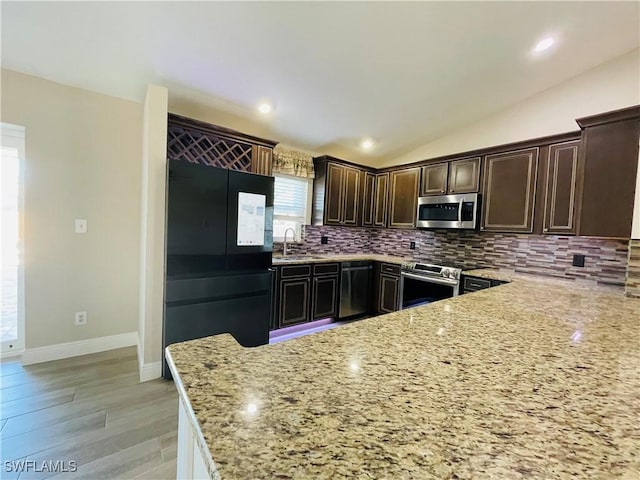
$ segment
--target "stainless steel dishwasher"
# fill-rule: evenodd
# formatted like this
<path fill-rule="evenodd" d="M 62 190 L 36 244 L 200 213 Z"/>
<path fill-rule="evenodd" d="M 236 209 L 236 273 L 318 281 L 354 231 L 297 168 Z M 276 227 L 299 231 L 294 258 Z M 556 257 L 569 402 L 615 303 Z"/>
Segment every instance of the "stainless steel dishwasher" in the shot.
<path fill-rule="evenodd" d="M 341 283 L 340 300 L 339 317 L 344 318 L 366 313 L 369 309 L 371 302 L 371 287 L 373 266 L 371 261 L 353 261 L 351 262 L 343 262 L 341 266 Z"/>

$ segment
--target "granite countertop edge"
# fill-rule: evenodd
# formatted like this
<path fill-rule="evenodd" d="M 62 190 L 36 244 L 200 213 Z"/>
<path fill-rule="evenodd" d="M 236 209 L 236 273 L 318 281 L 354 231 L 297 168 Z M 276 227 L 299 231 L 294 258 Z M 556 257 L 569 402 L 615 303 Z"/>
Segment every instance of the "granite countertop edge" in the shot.
<path fill-rule="evenodd" d="M 190 424 L 194 431 L 194 438 L 202 457 L 206 462 L 207 469 L 211 480 L 221 480 L 220 476 L 210 451 L 200 427 L 200 423 L 197 419 L 185 388 L 180 377 L 177 367 L 170 352 L 169 347 L 165 347 L 165 358 L 170 371 L 173 377 L 174 383 L 179 394 L 179 401 L 183 402 Z"/>

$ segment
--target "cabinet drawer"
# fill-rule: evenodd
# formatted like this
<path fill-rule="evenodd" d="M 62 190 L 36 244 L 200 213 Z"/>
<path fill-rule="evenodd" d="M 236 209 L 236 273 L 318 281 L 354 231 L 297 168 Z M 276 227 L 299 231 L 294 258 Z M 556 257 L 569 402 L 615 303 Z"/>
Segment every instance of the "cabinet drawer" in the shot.
<path fill-rule="evenodd" d="M 285 266 L 281 267 L 280 274 L 280 278 L 291 278 L 296 277 L 311 276 L 311 265 L 306 265 L 297 265 Z"/>
<path fill-rule="evenodd" d="M 334 275 L 338 274 L 339 270 L 339 263 L 330 263 L 326 264 L 313 264 L 313 276 L 326 275 Z"/>
<path fill-rule="evenodd" d="M 491 287 L 491 281 L 487 279 L 483 279 L 474 277 L 465 277 L 464 282 L 464 291 L 475 291 Z"/>
<path fill-rule="evenodd" d="M 382 274 L 393 275 L 399 276 L 401 273 L 401 268 L 399 265 L 389 264 L 383 263 L 381 266 L 381 272 Z"/>

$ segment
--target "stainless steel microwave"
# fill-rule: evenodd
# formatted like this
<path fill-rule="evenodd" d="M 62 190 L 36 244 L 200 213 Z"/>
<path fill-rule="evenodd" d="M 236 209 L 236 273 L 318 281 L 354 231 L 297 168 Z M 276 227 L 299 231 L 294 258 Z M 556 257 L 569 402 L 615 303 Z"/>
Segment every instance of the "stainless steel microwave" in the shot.
<path fill-rule="evenodd" d="M 480 217 L 480 202 L 481 196 L 475 192 L 471 194 L 463 194 L 420 197 L 418 199 L 417 221 L 416 225 L 418 228 L 465 229 L 476 229 L 478 225 L 478 220 Z"/>

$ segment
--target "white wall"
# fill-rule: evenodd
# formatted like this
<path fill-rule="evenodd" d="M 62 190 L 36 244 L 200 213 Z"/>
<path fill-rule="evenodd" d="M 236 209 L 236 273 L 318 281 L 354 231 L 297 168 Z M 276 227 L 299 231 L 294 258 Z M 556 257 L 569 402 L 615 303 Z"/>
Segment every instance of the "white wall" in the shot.
<path fill-rule="evenodd" d="M 26 350 L 137 331 L 139 266 L 142 130 L 142 105 L 66 86 L 35 77 L 2 69 L 1 121 L 26 127 L 25 208 L 25 298 Z M 74 218 L 88 219 L 88 234 L 74 234 Z M 74 325 L 74 312 L 87 310 L 88 324 L 79 328 Z"/>
<path fill-rule="evenodd" d="M 162 357 L 161 338 L 163 318 L 164 294 L 165 234 L 165 210 L 168 90 L 163 87 L 149 84 L 144 107 L 142 170 L 141 189 L 142 201 L 141 205 L 140 280 L 139 290 L 140 298 L 139 325 L 139 360 L 141 381 L 159 377 Z"/>
<path fill-rule="evenodd" d="M 387 166 L 407 163 L 456 153 L 544 136 L 580 130 L 574 119 L 582 117 L 640 104 L 640 49 L 637 49 L 519 103 L 494 115 L 424 145 L 402 156 L 384 161 L 380 166 Z"/>

